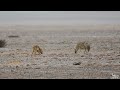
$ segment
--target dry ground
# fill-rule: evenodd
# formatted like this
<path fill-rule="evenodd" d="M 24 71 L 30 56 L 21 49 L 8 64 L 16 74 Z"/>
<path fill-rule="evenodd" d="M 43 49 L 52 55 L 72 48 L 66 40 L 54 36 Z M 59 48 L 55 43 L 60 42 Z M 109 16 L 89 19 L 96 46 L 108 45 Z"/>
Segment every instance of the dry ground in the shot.
<path fill-rule="evenodd" d="M 18 28 L 17 27 L 18 31 L 14 31 L 10 30 L 6 31 L 0 31 L 0 39 L 5 39 L 8 45 L 4 48 L 0 48 L 0 78 L 3 79 L 111 79 L 112 77 L 112 73 L 116 75 L 120 75 L 120 39 L 119 34 L 120 36 L 120 32 L 117 28 L 117 30 L 86 30 L 79 30 L 79 28 L 74 30 L 74 28 L 69 30 L 69 31 L 65 28 L 61 30 L 49 30 L 31 31 L 27 31 L 28 28 L 23 28 L 26 30 L 22 28 Z M 74 49 L 76 45 L 79 41 L 86 41 L 90 43 L 91 49 L 89 53 L 84 55 L 83 50 L 81 53 L 79 50 L 77 54 L 74 53 Z M 38 44 L 43 50 L 43 54 L 41 55 L 31 56 L 32 50 L 32 46 Z M 16 37 L 10 38 L 9 36 L 11 35 L 17 35 L 20 37 Z M 80 65 L 74 65 L 74 63 L 79 63 L 80 61 Z M 22 29 L 23 31 L 19 31 Z"/>

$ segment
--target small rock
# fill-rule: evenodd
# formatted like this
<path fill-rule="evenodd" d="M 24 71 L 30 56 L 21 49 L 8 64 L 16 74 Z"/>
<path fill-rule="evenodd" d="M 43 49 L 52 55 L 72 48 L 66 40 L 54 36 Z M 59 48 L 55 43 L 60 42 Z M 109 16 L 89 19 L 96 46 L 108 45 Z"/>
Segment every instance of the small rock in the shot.
<path fill-rule="evenodd" d="M 11 72 L 14 72 L 14 70 L 11 70 Z"/>
<path fill-rule="evenodd" d="M 19 68 L 19 66 L 16 66 L 16 68 Z"/>
<path fill-rule="evenodd" d="M 73 65 L 80 65 L 82 63 L 80 62 L 77 62 L 73 63 Z"/>
<path fill-rule="evenodd" d="M 84 55 L 80 56 L 83 57 L 84 57 Z"/>
<path fill-rule="evenodd" d="M 120 76 L 112 73 L 111 77 L 112 75 L 111 79 L 118 79 L 119 77 Z"/>
<path fill-rule="evenodd" d="M 35 67 L 37 68 L 33 68 L 36 69 L 40 69 L 40 67 Z"/>
<path fill-rule="evenodd" d="M 38 65 L 36 64 L 31 64 L 34 65 Z M 28 66 L 30 66 L 29 63 Z"/>
<path fill-rule="evenodd" d="M 119 56 L 120 56 L 120 54 L 116 55 Z"/>
<path fill-rule="evenodd" d="M 30 66 L 28 63 L 26 66 Z"/>
<path fill-rule="evenodd" d="M 112 56 L 109 54 L 107 54 L 107 56 Z"/>

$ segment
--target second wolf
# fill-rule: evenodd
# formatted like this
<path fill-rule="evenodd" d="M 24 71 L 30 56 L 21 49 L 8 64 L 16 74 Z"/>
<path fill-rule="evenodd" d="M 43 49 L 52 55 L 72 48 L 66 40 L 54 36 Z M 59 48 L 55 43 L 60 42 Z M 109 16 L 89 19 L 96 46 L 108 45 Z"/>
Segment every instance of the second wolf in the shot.
<path fill-rule="evenodd" d="M 86 42 L 80 42 L 76 45 L 75 52 L 76 54 L 79 49 L 81 50 L 82 49 L 86 50 L 84 52 L 84 53 L 87 52 L 91 51 L 90 50 L 90 45 Z"/>
<path fill-rule="evenodd" d="M 41 54 L 43 54 L 43 52 L 41 48 L 37 45 L 33 46 L 32 56 L 34 54 L 35 56 L 38 52 L 39 56 Z"/>

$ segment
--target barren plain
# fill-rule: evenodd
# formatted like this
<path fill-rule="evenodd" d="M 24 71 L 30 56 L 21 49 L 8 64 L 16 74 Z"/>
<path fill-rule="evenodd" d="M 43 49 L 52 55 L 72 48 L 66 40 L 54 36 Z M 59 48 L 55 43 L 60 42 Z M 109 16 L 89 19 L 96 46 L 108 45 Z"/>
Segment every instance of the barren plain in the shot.
<path fill-rule="evenodd" d="M 32 26 L 26 26 L 19 25 L 15 26 L 0 26 L 0 39 L 2 40 L 6 40 L 7 45 L 5 47 L 1 48 L 0 49 L 0 79 L 110 79 L 115 78 L 119 79 L 120 71 L 120 26 L 118 25 L 106 25 L 94 26 L 96 25 L 90 26 L 38 26 L 40 25 Z M 89 43 L 91 48 L 90 47 L 90 52 L 84 54 L 82 49 L 81 53 L 79 50 L 77 54 L 76 55 L 74 50 L 77 43 L 84 41 L 85 41 Z M 39 45 L 43 50 L 43 54 L 34 56 L 31 56 L 32 52 L 32 47 L 35 45 Z M 19 37 L 9 37 L 15 35 Z M 75 63 L 79 63 L 80 64 L 75 64 Z"/>

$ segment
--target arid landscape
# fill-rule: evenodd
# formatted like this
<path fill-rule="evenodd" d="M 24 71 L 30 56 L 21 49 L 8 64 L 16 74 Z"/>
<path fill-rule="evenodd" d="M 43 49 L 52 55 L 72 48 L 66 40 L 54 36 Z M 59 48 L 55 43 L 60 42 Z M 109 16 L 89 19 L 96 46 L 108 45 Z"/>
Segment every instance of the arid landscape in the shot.
<path fill-rule="evenodd" d="M 120 71 L 120 25 L 102 25 L 82 26 L 78 25 L 74 26 L 45 26 L 35 25 L 31 26 L 17 25 L 15 26 L 0 26 L 0 40 L 5 40 L 6 42 L 6 46 L 1 48 L 0 49 L 0 79 L 119 79 Z M 78 42 L 85 42 L 89 43 L 90 47 L 90 51 L 89 52 L 84 54 L 84 50 L 79 50 L 75 55 L 75 48 Z M 32 55 L 32 48 L 34 45 L 38 45 L 43 50 L 43 54 L 39 55 Z"/>

